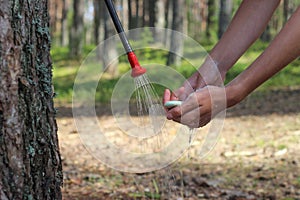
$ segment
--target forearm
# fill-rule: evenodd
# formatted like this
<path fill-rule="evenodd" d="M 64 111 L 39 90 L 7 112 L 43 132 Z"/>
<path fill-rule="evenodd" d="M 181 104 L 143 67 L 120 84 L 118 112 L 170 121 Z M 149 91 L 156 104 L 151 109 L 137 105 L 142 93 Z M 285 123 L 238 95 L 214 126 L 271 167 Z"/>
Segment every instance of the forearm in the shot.
<path fill-rule="evenodd" d="M 252 63 L 249 67 L 226 86 L 227 93 L 229 100 L 228 105 L 234 105 L 238 101 L 244 98 L 260 85 L 295 59 L 300 55 L 300 7 L 299 7 L 284 27 L 272 42 L 268 48 Z"/>
<path fill-rule="evenodd" d="M 228 28 L 220 40 L 210 53 L 211 58 L 216 62 L 221 73 L 226 73 L 251 45 L 262 33 L 266 27 L 273 13 L 279 4 L 281 0 L 244 0 L 240 6 Z"/>

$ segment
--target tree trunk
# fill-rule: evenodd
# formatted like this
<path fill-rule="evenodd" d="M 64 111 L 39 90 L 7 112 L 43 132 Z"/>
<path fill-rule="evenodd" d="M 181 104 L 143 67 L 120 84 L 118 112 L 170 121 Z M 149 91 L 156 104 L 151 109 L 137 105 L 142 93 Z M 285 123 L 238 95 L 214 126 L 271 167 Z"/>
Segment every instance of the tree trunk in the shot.
<path fill-rule="evenodd" d="M 57 30 L 58 12 L 58 7 L 59 1 L 57 0 L 53 0 L 49 5 L 50 21 L 51 32 L 49 33 L 51 33 L 51 37 L 53 37 Z"/>
<path fill-rule="evenodd" d="M 148 5 L 149 9 L 149 27 L 155 27 L 156 21 L 156 4 L 157 0 L 149 0 L 149 7 Z M 154 39 L 156 34 L 155 32 L 152 28 L 151 31 L 153 37 Z"/>
<path fill-rule="evenodd" d="M 179 66 L 181 63 L 181 57 L 177 55 L 181 55 L 183 50 L 183 39 L 180 34 L 176 33 L 178 32 L 182 33 L 183 31 L 183 25 L 184 9 L 184 5 L 185 1 L 183 0 L 173 0 L 173 14 L 172 29 L 174 30 L 172 33 L 171 38 L 170 51 L 168 56 L 167 65 L 172 65 Z"/>
<path fill-rule="evenodd" d="M 216 21 L 216 4 L 215 0 L 208 0 L 207 3 L 208 11 L 207 18 L 206 35 L 207 39 L 212 39 L 212 34 L 214 27 L 215 29 Z"/>
<path fill-rule="evenodd" d="M 142 23 L 143 27 L 149 26 L 149 0 L 143 0 L 143 15 L 142 17 L 143 21 Z"/>
<path fill-rule="evenodd" d="M 61 46 L 67 46 L 68 42 L 68 36 L 67 38 L 68 34 L 67 19 L 68 11 L 68 7 L 67 0 L 62 0 L 62 8 L 61 25 L 60 42 Z"/>
<path fill-rule="evenodd" d="M 166 21 L 165 28 L 168 29 L 172 29 L 172 24 L 173 10 L 172 1 L 170 0 L 166 0 L 166 8 L 165 15 Z M 166 30 L 164 35 L 165 41 L 165 46 L 170 46 L 171 36 L 169 33 L 171 33 L 167 30 Z"/>
<path fill-rule="evenodd" d="M 82 51 L 83 44 L 84 40 L 84 9 L 85 7 L 84 0 L 74 0 L 73 3 L 73 12 L 74 12 L 73 16 L 73 20 L 70 34 L 70 38 L 69 42 L 70 46 L 70 56 L 72 57 L 76 57 L 81 55 Z"/>
<path fill-rule="evenodd" d="M 95 45 L 98 45 L 100 40 L 99 41 L 100 31 L 101 15 L 100 1 L 98 0 L 93 0 L 94 10 L 94 41 Z"/>
<path fill-rule="evenodd" d="M 118 53 L 116 47 L 116 41 L 113 39 L 109 37 L 111 37 L 116 34 L 116 31 L 110 17 L 108 12 L 107 9 L 105 9 L 104 14 L 104 30 L 105 40 L 106 40 L 103 46 L 102 53 L 103 64 L 105 69 L 103 69 L 113 77 L 116 77 L 118 74 Z M 104 7 L 104 1 L 101 1 L 101 3 Z"/>
<path fill-rule="evenodd" d="M 219 21 L 219 25 L 218 36 L 219 40 L 221 38 L 223 34 L 226 30 L 231 20 L 233 5 L 233 1 L 231 0 L 220 0 L 220 6 Z"/>
<path fill-rule="evenodd" d="M 62 173 L 62 168 L 57 136 L 57 127 L 55 119 L 55 110 L 53 106 L 52 71 L 52 66 L 50 56 L 50 40 L 49 23 L 48 4 L 47 0 L 33 1 L 1 0 L 0 5 L 0 58 L 1 62 L 0 73 L 0 166 L 1 171 L 0 178 L 0 199 L 4 200 L 9 199 L 42 199 L 44 200 L 61 199 Z"/>
<path fill-rule="evenodd" d="M 156 2 L 159 0 L 148 0 L 149 2 L 149 7 L 148 5 L 149 13 L 149 25 L 150 27 L 154 27 L 155 26 L 156 18 L 155 14 L 156 8 L 155 10 Z"/>
<path fill-rule="evenodd" d="M 165 39 L 164 36 L 165 36 L 164 33 L 165 24 L 166 20 L 165 15 L 165 2 L 162 0 L 157 0 L 155 5 L 156 21 L 155 23 L 156 31 L 154 36 L 155 42 L 159 43 L 163 43 Z"/>
<path fill-rule="evenodd" d="M 130 0 L 127 1 L 132 2 L 128 4 L 131 5 L 131 11 L 130 10 L 129 15 L 131 14 L 131 16 L 129 16 L 129 25 L 129 29 L 134 29 L 139 27 L 140 25 L 140 18 L 139 14 L 140 10 L 140 0 L 134 0 L 136 1 Z M 139 39 L 139 31 L 135 31 L 128 35 L 129 39 L 134 39 L 135 41 L 138 37 Z"/>
<path fill-rule="evenodd" d="M 125 31 L 129 29 L 129 23 L 128 8 L 128 1 L 130 0 L 122 0 L 122 23 L 125 30 Z"/>
<path fill-rule="evenodd" d="M 140 24 L 140 18 L 139 13 L 140 7 L 139 0 L 136 0 L 135 2 L 136 6 L 135 19 L 135 27 L 133 28 L 138 28 Z"/>
<path fill-rule="evenodd" d="M 133 24 L 132 9 L 132 5 L 131 0 L 128 0 L 128 28 L 129 30 L 133 28 Z"/>

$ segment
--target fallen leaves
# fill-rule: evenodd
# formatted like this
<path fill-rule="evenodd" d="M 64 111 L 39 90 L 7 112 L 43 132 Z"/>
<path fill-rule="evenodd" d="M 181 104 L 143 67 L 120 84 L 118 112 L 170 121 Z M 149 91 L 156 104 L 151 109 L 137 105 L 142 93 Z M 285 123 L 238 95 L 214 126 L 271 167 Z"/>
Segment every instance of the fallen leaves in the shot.
<path fill-rule="evenodd" d="M 123 199 L 170 199 L 179 200 L 212 199 L 216 200 L 231 199 L 239 200 L 260 199 L 300 199 L 300 136 L 299 91 L 295 95 L 288 93 L 283 100 L 289 105 L 281 110 L 289 114 L 285 115 L 277 112 L 272 102 L 265 107 L 258 109 L 256 105 L 263 105 L 269 97 L 264 97 L 262 101 L 252 97 L 239 107 L 228 112 L 233 117 L 227 118 L 222 134 L 218 143 L 210 154 L 202 160 L 195 156 L 203 142 L 197 139 L 190 148 L 190 158 L 184 157 L 174 165 L 163 170 L 138 175 L 117 172 L 109 168 L 91 156 L 82 144 L 70 114 L 63 109 L 65 115 L 58 118 L 59 136 L 64 169 L 64 182 L 63 195 L 65 200 L 82 199 L 96 200 Z M 111 115 L 104 115 L 100 118 L 106 129 L 112 131 L 110 125 L 114 120 Z M 176 128 L 170 127 L 170 135 L 176 135 Z M 253 109 L 252 115 L 249 108 Z M 277 96 L 270 98 L 274 100 Z M 279 94 L 279 99 L 283 96 Z M 299 101 L 294 101 L 297 97 Z"/>

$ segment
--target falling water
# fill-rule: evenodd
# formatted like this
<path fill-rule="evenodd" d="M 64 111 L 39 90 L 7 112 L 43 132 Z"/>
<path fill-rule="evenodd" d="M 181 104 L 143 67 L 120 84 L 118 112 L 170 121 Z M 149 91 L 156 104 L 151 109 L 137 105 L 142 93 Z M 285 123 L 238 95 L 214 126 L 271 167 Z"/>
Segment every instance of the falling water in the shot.
<path fill-rule="evenodd" d="M 136 98 L 137 108 L 137 112 L 139 119 L 140 124 L 144 125 L 149 122 L 153 132 L 157 137 L 156 143 L 157 147 L 153 147 L 160 149 L 160 148 L 164 141 L 163 141 L 165 134 L 162 128 L 164 121 L 165 117 L 164 116 L 164 110 L 159 97 L 149 79 L 146 74 L 134 78 Z M 184 187 L 182 183 L 179 187 L 176 182 L 177 178 L 175 177 L 173 167 L 168 167 L 163 170 L 164 173 L 158 171 L 156 175 L 158 177 L 164 177 L 165 180 L 164 187 L 168 192 L 167 196 L 184 196 L 180 192 L 184 191 Z M 140 146 L 140 150 L 144 152 L 145 146 L 149 148 L 149 144 L 146 137 L 146 139 L 141 139 Z M 189 144 L 193 143 L 192 142 L 195 131 L 195 129 L 190 129 L 188 133 L 189 135 Z M 148 122 L 145 118 L 146 115 L 149 115 L 149 119 Z M 190 160 L 189 150 L 187 156 Z M 142 138 L 144 136 L 143 133 L 141 133 Z M 182 174 L 180 178 L 182 180 Z M 170 194 L 173 193 L 173 195 Z"/>
<path fill-rule="evenodd" d="M 147 75 L 145 74 L 144 74 L 142 75 L 134 78 L 137 107 L 137 113 L 139 117 L 139 121 L 140 125 L 150 124 L 151 130 L 152 132 L 153 130 L 152 136 L 157 135 L 156 145 L 157 146 L 152 148 L 160 148 L 162 143 L 160 135 L 164 133 L 162 133 L 162 128 L 164 121 L 164 112 L 162 104 L 160 99 L 149 79 Z M 141 145 L 142 149 L 144 145 L 149 145 L 146 139 L 142 139 Z M 146 115 L 149 115 L 149 119 L 148 122 L 145 118 Z M 143 135 L 143 133 L 140 134 L 142 138 L 147 136 L 148 135 Z"/>
<path fill-rule="evenodd" d="M 163 131 L 162 127 L 165 120 L 164 114 L 164 110 L 160 99 L 148 77 L 145 73 L 142 75 L 134 78 L 137 109 L 137 113 L 139 117 L 139 125 L 143 126 L 146 124 L 150 124 L 150 128 L 152 132 L 151 136 L 157 135 L 156 146 L 159 150 L 164 138 Z M 140 144 L 142 149 L 146 147 L 143 145 L 150 145 L 146 141 L 145 137 L 150 136 L 142 134 L 149 134 L 149 132 L 145 133 L 141 133 L 140 135 L 142 139 Z M 189 144 L 191 144 L 195 132 L 194 129 L 190 129 L 188 133 L 189 135 Z M 144 117 L 148 115 L 149 116 L 148 120 Z M 190 157 L 189 155 L 188 153 L 188 157 Z"/>

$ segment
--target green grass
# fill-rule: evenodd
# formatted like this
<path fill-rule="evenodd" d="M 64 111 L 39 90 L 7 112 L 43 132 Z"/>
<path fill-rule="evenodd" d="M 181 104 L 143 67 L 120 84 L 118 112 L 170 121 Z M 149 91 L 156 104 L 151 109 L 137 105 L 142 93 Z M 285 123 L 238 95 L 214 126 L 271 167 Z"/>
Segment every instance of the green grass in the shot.
<path fill-rule="evenodd" d="M 70 58 L 68 54 L 68 48 L 64 47 L 54 47 L 51 52 L 53 63 L 53 81 L 56 94 L 56 101 L 70 103 L 72 100 L 73 84 L 79 67 L 84 59 L 88 54 L 95 47 L 91 45 L 84 48 L 83 56 L 78 58 Z M 290 86 L 300 86 L 300 58 L 292 63 L 283 70 L 262 85 L 258 90 L 265 90 Z M 233 79 L 251 64 L 267 46 L 267 44 L 261 42 L 257 42 L 252 46 L 227 74 L 225 83 L 227 83 Z M 168 53 L 166 50 L 146 48 L 144 49 L 137 49 L 135 52 L 142 66 L 143 65 L 153 63 L 165 65 Z M 193 49 L 185 49 L 185 56 L 189 57 L 189 62 L 187 60 L 183 60 L 180 67 L 171 66 L 177 71 L 185 77 L 189 77 L 196 69 L 190 63 L 200 65 L 206 55 L 201 52 L 196 51 Z M 106 74 L 105 73 L 101 81 L 101 86 L 97 88 L 96 101 L 98 102 L 105 103 L 109 102 L 114 86 L 117 82 L 119 78 L 114 78 Z M 120 57 L 118 66 L 119 74 L 122 75 L 130 69 L 126 56 L 124 55 Z M 164 88 L 158 85 L 156 87 L 159 95 L 162 95 Z M 212 48 L 211 43 L 204 47 L 208 50 Z M 95 67 L 90 66 L 90 70 L 95 70 Z M 101 63 L 99 63 L 99 69 L 102 68 Z"/>

